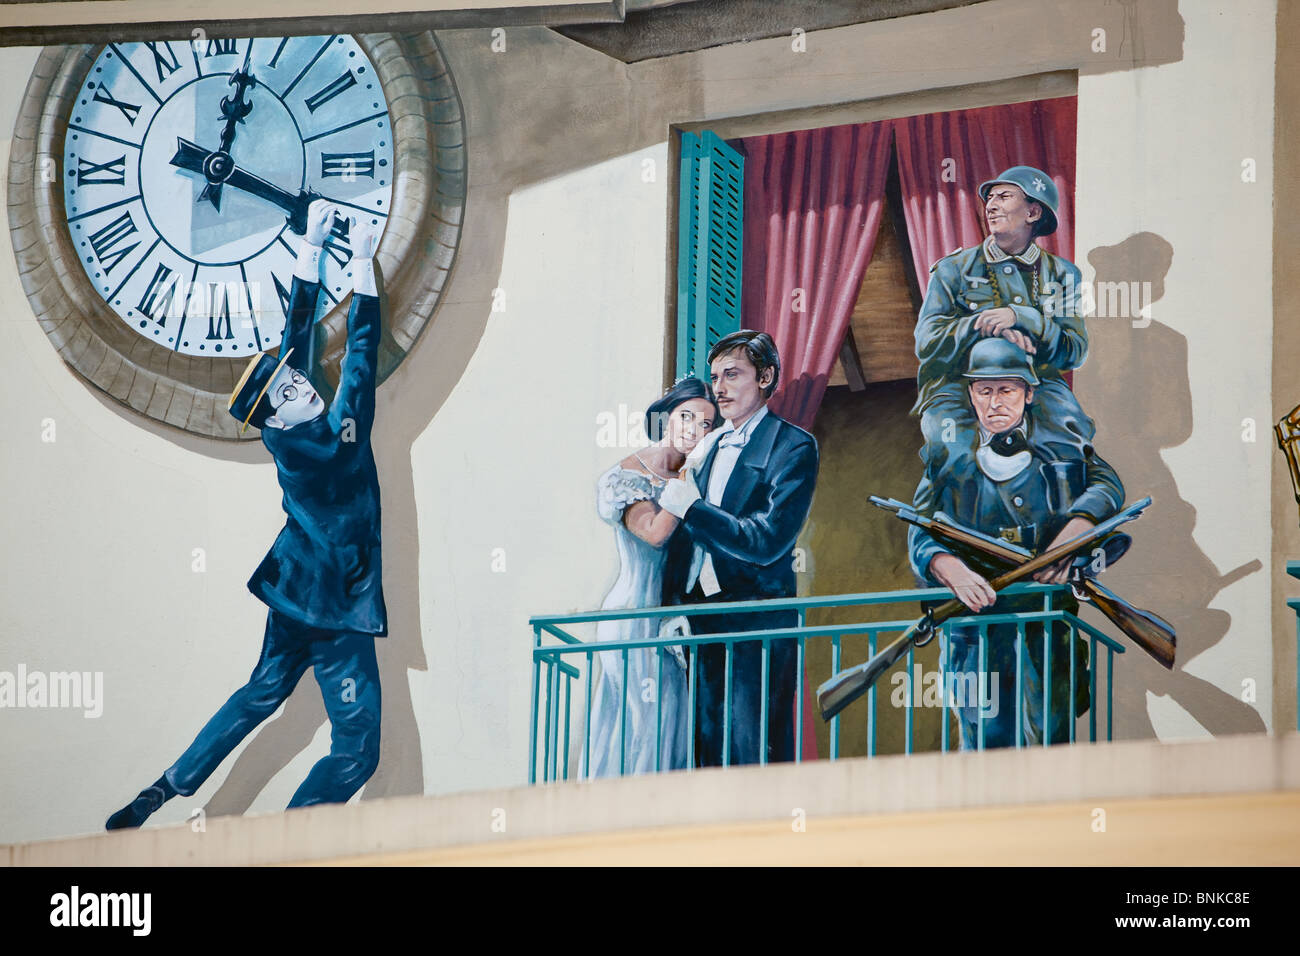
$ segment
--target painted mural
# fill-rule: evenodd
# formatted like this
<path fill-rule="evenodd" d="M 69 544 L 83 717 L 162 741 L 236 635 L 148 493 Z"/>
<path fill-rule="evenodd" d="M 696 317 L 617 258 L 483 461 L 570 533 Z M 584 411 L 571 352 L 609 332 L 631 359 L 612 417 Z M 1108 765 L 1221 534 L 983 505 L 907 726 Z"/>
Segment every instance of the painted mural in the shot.
<path fill-rule="evenodd" d="M 869 89 L 800 111 L 776 97 L 726 109 L 673 100 L 671 75 L 644 79 L 645 115 L 628 119 L 589 91 L 650 76 L 619 62 L 614 80 L 556 79 L 602 55 L 557 31 L 529 27 L 525 44 L 542 80 L 490 70 L 511 54 L 511 30 L 445 43 L 433 30 L 245 37 L 137 35 L 40 48 L 19 101 L 9 159 L 9 230 L 22 293 L 66 384 L 213 480 L 240 481 L 238 497 L 168 519 L 198 542 L 229 534 L 242 563 L 206 601 L 237 621 L 240 674 L 190 682 L 182 733 L 136 720 L 130 752 L 84 799 L 109 831 L 175 822 L 181 805 L 244 813 L 287 767 L 296 782 L 284 809 L 474 786 L 553 782 L 868 755 L 1063 745 L 1112 739 L 1116 714 L 1140 711 L 1125 733 L 1156 737 L 1143 709 L 1148 695 L 1175 700 L 1213 732 L 1264 730 L 1253 704 L 1182 669 L 1228 633 L 1209 602 L 1264 566 L 1244 550 L 1223 571 L 1193 544 L 1191 511 L 1161 459 L 1193 404 L 1174 381 L 1160 400 L 1131 396 L 1132 421 L 1090 373 L 1136 382 L 1149 370 L 1125 334 L 1150 326 L 1174 253 L 1159 233 L 1137 230 L 1114 245 L 1076 248 L 1091 197 L 1083 187 L 1079 74 L 997 78 L 950 93 L 938 78 L 913 100 Z M 181 685 L 141 647 L 116 692 L 168 701 Z M 1300 411 L 1275 428 L 1300 502 Z M 172 615 L 178 635 L 200 634 L 199 611 Z M 1153 562 L 1181 549 L 1180 580 Z"/>

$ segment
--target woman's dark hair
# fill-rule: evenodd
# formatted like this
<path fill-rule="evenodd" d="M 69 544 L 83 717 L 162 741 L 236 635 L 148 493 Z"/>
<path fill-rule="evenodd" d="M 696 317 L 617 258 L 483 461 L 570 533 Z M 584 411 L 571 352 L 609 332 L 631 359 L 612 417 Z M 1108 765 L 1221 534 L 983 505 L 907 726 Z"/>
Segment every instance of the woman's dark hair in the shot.
<path fill-rule="evenodd" d="M 686 377 L 679 381 L 647 408 L 645 418 L 645 431 L 651 442 L 659 442 L 664 435 L 666 422 L 674 410 L 683 403 L 695 399 L 705 399 L 713 405 L 714 413 L 712 423 L 715 427 L 719 420 L 716 400 L 710 385 L 696 377 Z"/>

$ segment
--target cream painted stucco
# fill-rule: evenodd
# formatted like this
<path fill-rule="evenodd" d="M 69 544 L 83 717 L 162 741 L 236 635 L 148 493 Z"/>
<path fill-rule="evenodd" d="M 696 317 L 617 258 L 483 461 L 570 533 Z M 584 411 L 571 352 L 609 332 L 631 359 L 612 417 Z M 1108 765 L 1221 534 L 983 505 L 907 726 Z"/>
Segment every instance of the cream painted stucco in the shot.
<path fill-rule="evenodd" d="M 652 243 L 666 231 L 666 148 L 663 144 L 516 191 L 509 200 L 505 254 L 498 286 L 505 308 L 490 318 L 478 349 L 454 392 L 412 449 L 412 469 L 420 496 L 421 617 L 436 624 L 425 632 L 430 670 L 412 674 L 412 696 L 423 733 L 435 733 L 438 745 L 424 765 L 427 788 L 444 791 L 449 766 L 461 787 L 491 786 L 527 772 L 527 738 L 530 671 L 527 665 L 530 614 L 594 608 L 612 580 L 617 558 L 610 529 L 595 519 L 595 476 L 628 453 L 630 446 L 606 448 L 601 418 L 631 400 L 638 411 L 660 392 L 664 260 Z M 658 170 L 652 183 L 642 178 L 646 159 Z"/>
<path fill-rule="evenodd" d="M 1243 677 L 1258 677 L 1258 725 L 1272 721 L 1269 586 L 1269 407 L 1273 2 L 1154 4 L 1145 28 L 1187 30 L 1173 62 L 1161 42 L 1160 65 L 1126 69 L 1121 55 L 1089 52 L 1090 25 L 1105 22 L 1120 37 L 1124 11 L 1101 0 L 1060 4 L 1050 18 L 1032 0 L 998 0 L 970 7 L 811 34 L 801 55 L 783 37 L 628 67 L 540 28 L 509 29 L 507 52 L 492 53 L 488 31 L 453 31 L 438 35 L 465 104 L 470 185 L 462 246 L 436 320 L 381 392 L 376 441 L 387 514 L 412 541 L 401 551 L 386 527 L 386 588 L 405 628 L 381 646 L 394 747 L 418 755 L 420 776 L 382 791 L 443 793 L 525 781 L 530 673 L 528 615 L 596 607 L 613 575 L 613 541 L 592 507 L 595 477 L 626 450 L 599 446 L 597 415 L 639 409 L 660 390 L 669 303 L 667 240 L 675 191 L 669 127 L 1079 69 L 1078 252 L 1083 253 L 1150 229 L 1174 246 L 1174 262 L 1152 316 L 1185 337 L 1193 433 L 1163 455 L 1179 497 L 1195 508 L 1194 542 L 1220 573 L 1259 557 L 1265 566 L 1216 596 L 1212 606 L 1232 616 L 1225 637 L 1189 663 L 1188 672 L 1236 698 Z M 261 448 L 235 450 L 150 428 L 73 377 L 33 320 L 4 230 L 0 245 L 0 488 L 7 503 L 0 511 L 0 668 L 104 670 L 106 704 L 97 721 L 64 711 L 0 711 L 0 843 L 87 832 L 162 771 L 256 662 L 265 612 L 243 585 L 283 522 L 273 468 Z M 224 791 L 225 805 L 260 811 L 281 808 L 329 740 L 310 719 L 273 740 L 275 760 L 257 759 L 262 776 L 227 780 L 234 757 L 194 797 L 167 805 L 156 821 L 177 823 Z M 1103 340 L 1077 382 L 1115 463 L 1142 457 L 1143 435 L 1126 432 L 1126 410 L 1151 384 L 1107 379 Z M 1132 682 L 1117 706 L 1117 736 L 1195 736 L 1207 724 L 1146 699 L 1153 666 L 1133 651 L 1116 662 Z M 36 51 L 0 50 L 0 161 L 7 161 L 13 116 Z M 1178 575 L 1182 554 L 1177 546 L 1116 569 L 1114 586 L 1141 585 L 1156 594 Z M 1159 540 L 1177 541 L 1158 505 L 1143 522 Z M 288 706 L 308 715 L 315 689 L 309 676 Z M 1195 711 L 1203 690 L 1172 685 L 1183 707 Z M 1240 183 L 1241 158 L 1258 159 L 1258 182 Z M 1260 423 L 1257 443 L 1240 442 L 1243 417 Z M 57 441 L 41 442 L 44 419 L 55 419 Z M 193 572 L 193 548 L 204 548 L 207 571 Z M 406 690 L 413 722 L 399 719 Z M 499 288 L 505 311 L 491 311 Z"/>
<path fill-rule="evenodd" d="M 1179 666 L 1240 700 L 1246 678 L 1255 681 L 1254 709 L 1271 725 L 1270 555 L 1271 551 L 1270 471 L 1277 448 L 1271 433 L 1272 268 L 1271 264 L 1274 4 L 1182 3 L 1186 54 L 1181 62 L 1079 78 L 1077 257 L 1088 281 L 1097 278 L 1082 253 L 1143 232 L 1157 232 L 1174 248 L 1163 296 L 1150 309 L 1151 328 L 1136 327 L 1117 318 L 1093 319 L 1106 326 L 1076 384 L 1081 402 L 1099 421 L 1098 447 L 1105 455 L 1119 446 L 1121 459 L 1143 436 L 1126 427 L 1126 409 L 1136 402 L 1163 409 L 1174 376 L 1127 382 L 1107 374 L 1106 346 L 1116 334 L 1138 340 L 1162 325 L 1187 339 L 1186 386 L 1191 398 L 1191 432 L 1185 441 L 1160 453 L 1176 481 L 1178 496 L 1195 508 L 1194 543 L 1222 574 L 1258 559 L 1262 567 L 1213 597 L 1208 606 L 1232 616 L 1226 638 L 1194 657 L 1181 655 Z M 1150 696 L 1151 721 L 1161 738 L 1204 735 L 1207 729 L 1169 696 Z M 1117 581 L 1132 580 L 1170 567 L 1170 555 L 1133 554 L 1142 564 L 1116 567 Z M 1156 491 L 1157 500 L 1141 524 L 1165 522 L 1171 502 Z M 1243 183 L 1243 161 L 1254 160 L 1256 181 Z M 1147 492 L 1129 482 L 1130 499 Z"/>

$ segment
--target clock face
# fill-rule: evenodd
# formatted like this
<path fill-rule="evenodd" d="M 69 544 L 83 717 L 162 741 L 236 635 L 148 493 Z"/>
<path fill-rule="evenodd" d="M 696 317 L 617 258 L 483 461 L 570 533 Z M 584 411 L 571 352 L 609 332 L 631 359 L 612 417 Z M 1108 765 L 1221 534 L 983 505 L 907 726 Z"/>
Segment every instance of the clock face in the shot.
<path fill-rule="evenodd" d="M 69 233 L 92 287 L 130 328 L 162 347 L 196 356 L 239 357 L 274 348 L 280 343 L 300 238 L 291 232 L 286 218 L 317 196 L 335 202 L 343 213 L 382 228 L 390 211 L 393 175 L 393 129 L 382 85 L 363 49 L 350 36 L 126 42 L 106 45 L 87 74 L 66 118 L 64 201 Z M 322 311 L 326 311 L 351 289 L 348 240 L 336 233 L 325 244 Z"/>

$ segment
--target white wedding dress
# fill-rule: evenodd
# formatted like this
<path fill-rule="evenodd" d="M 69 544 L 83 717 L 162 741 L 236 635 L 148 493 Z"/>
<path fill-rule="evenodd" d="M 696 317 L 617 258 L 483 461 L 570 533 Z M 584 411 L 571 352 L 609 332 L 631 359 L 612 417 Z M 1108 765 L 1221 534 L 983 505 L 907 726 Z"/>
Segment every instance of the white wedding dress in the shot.
<path fill-rule="evenodd" d="M 658 715 L 659 767 L 662 771 L 686 767 L 686 671 L 674 654 L 651 647 L 627 650 L 626 691 L 624 685 L 624 665 L 622 651 L 605 651 L 596 655 L 600 665 L 593 689 L 591 711 L 590 774 L 578 738 L 580 777 L 620 775 L 620 749 L 624 718 L 627 724 L 622 774 L 654 772 L 656 768 L 656 720 Z M 614 528 L 620 566 L 618 578 L 601 605 L 601 610 L 651 607 L 661 605 L 661 581 L 667 548 L 656 548 L 632 534 L 622 522 L 624 510 L 635 501 L 656 500 L 663 486 L 655 486 L 645 474 L 616 465 L 598 479 L 597 514 Z M 596 631 L 596 641 L 649 639 L 658 636 L 658 617 L 599 622 Z"/>

